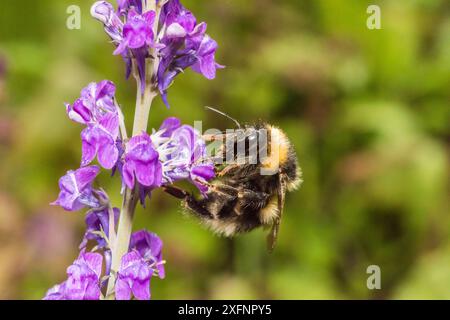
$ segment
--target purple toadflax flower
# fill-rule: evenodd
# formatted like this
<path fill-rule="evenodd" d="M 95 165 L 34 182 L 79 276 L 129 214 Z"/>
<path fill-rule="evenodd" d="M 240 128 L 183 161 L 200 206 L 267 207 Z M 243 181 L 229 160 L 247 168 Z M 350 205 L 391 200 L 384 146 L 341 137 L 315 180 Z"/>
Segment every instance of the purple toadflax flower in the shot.
<path fill-rule="evenodd" d="M 144 47 L 149 47 L 153 45 L 154 34 L 153 33 L 153 24 L 155 20 L 155 11 L 149 11 L 141 15 L 132 7 L 128 12 L 128 16 L 127 21 L 123 28 L 123 38 L 119 45 L 113 54 L 121 54 L 127 49 L 138 49 Z"/>
<path fill-rule="evenodd" d="M 109 228 L 110 224 L 110 214 L 112 214 L 112 223 L 116 226 L 119 218 L 120 212 L 119 208 L 110 208 L 106 207 L 99 210 L 94 209 L 89 211 L 85 219 L 86 227 L 86 231 L 81 244 L 80 243 L 80 248 L 85 248 L 89 240 L 97 241 L 97 248 L 101 249 L 107 247 L 107 243 L 105 238 L 98 234 L 98 232 L 103 232 L 106 237 L 110 238 L 110 232 Z"/>
<path fill-rule="evenodd" d="M 109 81 L 105 80 L 98 83 L 91 83 L 81 91 L 81 97 L 75 101 L 73 105 L 66 104 L 66 108 L 69 118 L 87 126 L 81 133 L 82 143 L 82 167 L 90 164 L 97 155 L 101 166 L 107 169 L 111 169 L 117 162 L 119 155 L 119 151 L 117 147 L 117 141 L 119 137 L 119 114 L 114 100 L 115 90 L 115 85 Z"/>
<path fill-rule="evenodd" d="M 215 79 L 216 69 L 224 67 L 215 62 L 215 53 L 217 49 L 217 43 L 205 33 L 207 26 L 205 22 L 198 23 L 194 15 L 181 4 L 179 0 L 169 0 L 162 3 L 156 0 L 147 0 L 155 2 L 158 7 L 162 6 L 158 14 L 153 10 L 145 11 L 142 1 L 136 0 L 118 0 L 118 11 L 115 13 L 113 6 L 105 1 L 99 1 L 94 4 L 91 9 L 92 16 L 103 23 L 106 32 L 111 38 L 116 46 L 114 54 L 121 54 L 127 64 L 127 79 L 131 71 L 132 60 L 134 59 L 140 78 L 141 91 L 145 90 L 146 76 L 152 77 L 153 85 L 158 88 L 164 102 L 168 107 L 167 90 L 173 82 L 175 77 L 184 70 L 190 67 L 196 72 L 200 73 L 208 79 Z M 146 62 L 149 58 L 155 60 L 153 75 L 146 75 Z M 124 21 L 120 20 L 122 15 Z"/>
<path fill-rule="evenodd" d="M 122 15 L 126 15 L 130 9 L 134 9 L 140 14 L 142 14 L 143 4 L 143 0 L 117 0 L 118 6 L 118 13 Z"/>
<path fill-rule="evenodd" d="M 81 132 L 82 144 L 82 159 L 81 163 L 83 166 L 90 164 L 94 159 L 97 156 L 99 164 L 106 169 L 111 169 L 115 166 L 119 156 L 119 150 L 117 146 L 117 142 L 119 135 L 119 119 L 117 114 L 108 113 L 104 115 L 99 122 L 89 125 Z"/>
<path fill-rule="evenodd" d="M 117 300 L 130 300 L 132 295 L 139 300 L 150 300 L 150 281 L 153 271 L 148 266 L 146 262 L 138 252 L 133 251 L 126 254 L 122 257 L 121 264 L 115 288 L 115 295 Z"/>
<path fill-rule="evenodd" d="M 169 184 L 179 180 L 187 179 L 194 183 L 202 193 L 207 191 L 206 182 L 212 179 L 215 175 L 213 163 L 206 160 L 206 145 L 200 134 L 192 127 L 188 125 L 181 125 L 181 122 L 176 118 L 168 118 L 162 124 L 159 130 L 152 135 L 156 150 L 158 151 L 162 165 L 163 179 L 163 184 Z"/>
<path fill-rule="evenodd" d="M 149 48 L 155 46 L 154 41 L 153 25 L 155 20 L 155 11 L 149 11 L 141 15 L 132 7 L 128 12 L 128 16 L 127 21 L 123 28 L 123 38 L 114 52 L 115 55 L 120 54 L 124 57 L 134 57 L 137 67 L 140 79 L 141 91 L 145 90 L 146 74 L 145 66 L 146 64 L 146 60 L 149 56 Z M 129 75 L 130 70 L 127 70 L 127 75 Z M 131 65 L 131 62 L 126 63 Z"/>
<path fill-rule="evenodd" d="M 202 74 L 205 77 L 210 80 L 215 78 L 217 68 L 223 68 L 225 67 L 215 62 L 215 53 L 218 47 L 218 43 L 207 35 L 205 35 L 201 41 L 196 42 L 192 41 L 193 48 L 195 48 L 196 52 L 196 61 L 192 68 L 195 72 Z"/>
<path fill-rule="evenodd" d="M 160 165 L 157 171 L 141 170 L 142 174 L 147 175 L 153 174 L 158 179 L 159 185 L 169 184 L 181 180 L 190 180 L 204 195 L 208 189 L 207 181 L 215 177 L 215 174 L 213 162 L 207 160 L 206 145 L 199 132 L 189 125 L 182 125 L 179 119 L 172 117 L 165 119 L 157 132 L 153 133 L 150 138 L 151 144 L 140 145 L 148 150 L 148 152 L 157 152 Z M 141 183 L 140 190 L 140 203 L 145 206 L 145 199 L 156 186 L 146 187 Z M 127 177 L 123 174 L 125 183 Z"/>
<path fill-rule="evenodd" d="M 120 269 L 118 272 L 118 278 L 116 284 L 116 299 L 121 300 L 129 300 L 131 295 L 140 300 L 150 300 L 150 279 L 156 270 L 158 275 L 162 280 L 165 276 L 164 265 L 162 258 L 162 240 L 155 234 L 145 230 L 141 230 L 132 234 L 130 243 L 129 252 L 123 256 Z"/>
<path fill-rule="evenodd" d="M 97 253 L 85 253 L 83 250 L 71 266 L 68 267 L 67 271 L 68 279 L 64 282 L 55 286 L 49 290 L 43 300 L 96 300 L 100 299 L 101 293 L 99 284 L 102 267 L 102 255 Z"/>
<path fill-rule="evenodd" d="M 170 0 L 163 8 L 160 20 L 164 27 L 164 32 L 160 42 L 165 46 L 159 52 L 161 59 L 157 72 L 158 88 L 165 103 L 168 107 L 167 94 L 167 89 L 172 83 L 175 77 L 185 69 L 191 66 L 194 71 L 202 74 L 208 79 L 215 79 L 216 68 L 224 68 L 215 62 L 215 54 L 217 47 L 217 43 L 206 34 L 206 23 L 203 22 L 198 24 L 195 17 L 192 13 L 182 6 L 179 0 Z"/>
<path fill-rule="evenodd" d="M 117 208 L 103 207 L 105 208 L 90 210 L 86 216 L 85 220 L 86 226 L 86 231 L 82 241 L 79 247 L 81 249 L 85 249 L 90 240 L 97 242 L 96 249 L 103 249 L 103 253 L 105 258 L 105 276 L 110 274 L 112 254 L 107 242 L 107 239 L 111 239 L 110 231 L 115 232 L 115 230 L 110 230 L 110 222 L 114 228 L 119 221 L 120 210 Z M 104 233 L 101 236 L 100 232 Z"/>
<path fill-rule="evenodd" d="M 109 2 L 105 1 L 98 1 L 93 4 L 90 12 L 93 17 L 98 20 L 102 22 L 104 25 L 105 32 L 110 36 L 113 42 L 117 45 L 122 41 L 123 22 L 120 18 L 116 13 L 113 6 Z"/>
<path fill-rule="evenodd" d="M 116 89 L 114 84 L 110 81 L 104 80 L 97 83 L 93 82 L 89 84 L 84 88 L 82 89 L 80 97 L 75 101 L 73 105 L 66 104 L 66 110 L 70 119 L 76 122 L 87 125 L 99 122 L 105 114 L 117 114 L 117 109 L 115 105 L 114 98 Z"/>
<path fill-rule="evenodd" d="M 137 191 L 143 204 L 146 196 L 154 189 L 180 180 L 190 180 L 204 195 L 208 189 L 208 183 L 215 175 L 213 163 L 207 159 L 205 142 L 199 132 L 175 118 L 167 118 L 158 130 L 149 136 L 145 131 L 135 136 L 147 127 L 147 115 L 153 99 L 159 91 L 164 102 L 168 107 L 167 90 L 178 74 L 190 67 L 208 79 L 213 79 L 220 65 L 215 62 L 217 43 L 206 34 L 206 22 L 198 23 L 194 15 L 180 4 L 180 0 L 118 0 L 117 10 L 107 1 L 97 1 L 91 8 L 92 16 L 103 23 L 105 32 L 110 36 L 115 47 L 114 54 L 122 56 L 126 63 L 128 79 L 132 69 L 139 85 L 136 106 L 136 115 L 133 136 L 128 140 L 124 121 L 115 97 L 115 85 L 108 80 L 89 84 L 73 104 L 66 104 L 66 110 L 70 119 L 85 126 L 81 134 L 82 142 L 81 168 L 67 173 L 60 181 L 61 190 L 57 200 L 53 203 L 71 211 L 89 207 L 86 217 L 87 229 L 80 245 L 80 255 L 67 270 L 67 280 L 49 290 L 45 299 L 100 299 L 102 287 L 108 282 L 106 296 L 115 295 L 116 299 L 150 299 L 150 278 L 155 274 L 162 278 L 166 277 L 162 256 L 162 241 L 158 236 L 145 230 L 139 231 L 131 235 L 132 223 L 125 218 L 133 213 Z M 93 181 L 100 171 L 98 166 L 88 166 L 96 157 L 101 167 L 121 172 L 123 191 L 127 188 L 123 201 L 123 211 L 113 208 L 105 191 L 92 188 Z M 89 241 L 96 242 L 94 250 L 101 253 L 86 253 Z M 103 258 L 105 259 L 105 277 L 101 277 Z M 121 214 L 121 228 L 116 227 Z M 130 240 L 129 247 L 123 245 Z"/>
<path fill-rule="evenodd" d="M 126 77 L 128 78 L 131 72 L 132 60 L 134 57 L 139 74 L 141 89 L 143 91 L 145 87 L 146 77 L 145 67 L 147 58 L 150 57 L 150 48 L 155 47 L 153 26 L 155 22 L 156 11 L 151 11 L 143 12 L 142 1 L 136 0 L 120 0 L 118 3 L 118 11 L 116 12 L 111 4 L 105 1 L 99 1 L 93 4 L 91 8 L 91 15 L 96 19 L 103 23 L 106 32 L 111 38 L 116 46 L 114 53 L 116 55 L 121 55 L 125 61 L 127 66 Z M 124 23 L 121 19 L 120 16 L 125 16 Z"/>
<path fill-rule="evenodd" d="M 157 235 L 146 230 L 142 230 L 136 232 L 132 234 L 130 242 L 130 252 L 134 250 L 140 254 L 143 259 L 147 262 L 148 266 L 156 270 L 157 270 L 159 278 L 165 278 L 165 274 L 164 263 L 162 259 L 162 250 L 163 242 Z"/>
<path fill-rule="evenodd" d="M 146 133 L 133 137 L 125 144 L 119 160 L 114 167 L 120 172 L 124 183 L 128 188 L 133 189 L 137 179 L 141 203 L 145 206 L 145 198 L 150 194 L 152 190 L 164 184 L 169 184 L 179 180 L 189 180 L 196 185 L 201 192 L 207 192 L 207 182 L 215 176 L 213 163 L 206 160 L 206 148 L 205 143 L 200 134 L 190 126 L 181 124 L 180 120 L 172 117 L 165 120 L 158 131 L 150 136 Z"/>
<path fill-rule="evenodd" d="M 153 188 L 161 186 L 162 180 L 162 167 L 159 158 L 158 152 L 154 148 L 150 136 L 144 132 L 140 135 L 131 138 L 126 145 L 125 150 L 124 163 L 122 169 L 123 182 L 126 184 L 128 188 L 133 189 L 135 185 L 135 180 L 144 187 Z"/>
<path fill-rule="evenodd" d="M 166 119 L 165 119 L 159 128 L 160 136 L 166 138 L 170 138 L 173 132 L 180 127 L 181 127 L 182 123 L 181 122 L 178 118 L 174 117 L 170 117 Z"/>
<path fill-rule="evenodd" d="M 67 211 L 76 211 L 81 209 L 85 206 L 95 208 L 101 206 L 98 200 L 94 195 L 92 187 L 92 183 L 98 174 L 100 169 L 96 166 L 90 166 L 78 169 L 74 171 L 68 171 L 66 175 L 60 178 L 59 182 L 60 192 L 57 200 L 50 204 L 55 205 L 59 205 Z"/>
<path fill-rule="evenodd" d="M 113 44 L 117 47 L 122 42 L 123 38 L 123 28 L 124 24 L 120 18 L 116 13 L 113 6 L 109 2 L 105 1 L 96 1 L 91 8 L 91 16 L 103 23 L 105 32 L 107 33 L 112 40 Z M 131 64 L 132 66 L 131 58 L 127 53 L 123 53 L 122 56 L 125 62 L 126 66 L 126 78 L 128 78 L 131 72 Z M 124 9 L 120 9 L 122 7 L 118 6 L 120 10 L 126 10 Z M 138 0 L 136 0 L 136 2 L 141 2 Z M 121 2 L 127 2 L 126 0 Z"/>
<path fill-rule="evenodd" d="M 65 290 L 66 282 L 62 282 L 64 283 L 58 284 L 48 290 L 43 300 L 68 300 L 70 299 L 66 299 Z"/>

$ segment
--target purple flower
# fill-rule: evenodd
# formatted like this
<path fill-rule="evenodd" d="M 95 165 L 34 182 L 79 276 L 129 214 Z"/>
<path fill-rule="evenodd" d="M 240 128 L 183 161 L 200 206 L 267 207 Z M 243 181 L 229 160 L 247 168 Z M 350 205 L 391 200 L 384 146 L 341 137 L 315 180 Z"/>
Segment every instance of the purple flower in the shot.
<path fill-rule="evenodd" d="M 150 11 L 146 12 L 141 15 L 132 7 L 128 12 L 127 21 L 123 28 L 123 38 L 121 42 L 117 48 L 114 52 L 114 54 L 120 54 L 124 53 L 127 48 L 132 49 L 138 49 L 144 47 L 149 47 L 153 45 L 154 34 L 153 31 L 153 26 L 155 19 L 155 11 Z"/>
<path fill-rule="evenodd" d="M 43 300 L 68 300 L 65 296 L 66 282 L 63 282 L 63 283 L 55 285 L 55 286 L 48 290 Z"/>
<path fill-rule="evenodd" d="M 97 1 L 91 8 L 91 15 L 96 19 L 103 23 L 105 32 L 109 35 L 113 42 L 116 47 L 123 42 L 123 30 L 124 24 L 120 18 L 114 10 L 113 6 L 109 3 L 105 1 Z M 132 65 L 132 61 L 130 56 L 127 52 L 122 53 L 122 57 L 126 65 L 126 78 L 128 78 L 131 73 Z M 124 2 L 123 7 L 125 8 L 125 1 L 120 2 Z M 141 2 L 138 0 L 136 0 L 136 2 Z M 145 66 L 145 60 L 144 63 Z"/>
<path fill-rule="evenodd" d="M 175 181 L 189 178 L 190 165 L 199 159 L 195 159 L 196 153 L 199 154 L 198 150 L 202 145 L 202 140 L 197 138 L 196 133 L 192 127 L 187 125 L 183 125 L 171 134 L 169 146 L 171 146 L 173 151 L 168 156 L 168 160 L 165 167 L 169 169 L 165 173 L 171 180 Z"/>
<path fill-rule="evenodd" d="M 156 13 L 153 11 L 142 12 L 142 1 L 138 0 L 118 0 L 118 13 L 126 17 L 124 24 L 118 14 L 114 12 L 114 8 L 110 3 L 103 1 L 96 2 L 91 9 L 91 15 L 95 18 L 103 23 L 106 32 L 111 38 L 116 46 L 114 54 L 122 56 L 126 64 L 126 77 L 128 78 L 131 72 L 132 64 L 132 58 L 135 59 L 139 74 L 141 85 L 141 90 L 144 90 L 146 75 L 145 70 L 146 60 L 149 56 L 149 51 L 150 47 L 155 47 L 153 26 L 155 22 Z"/>
<path fill-rule="evenodd" d="M 224 68 L 223 66 L 216 63 L 215 60 L 215 53 L 218 46 L 216 41 L 211 38 L 207 35 L 205 35 L 199 45 L 197 49 L 196 54 L 197 61 L 192 67 L 193 70 L 201 74 L 206 78 L 210 80 L 215 78 L 217 68 Z"/>
<path fill-rule="evenodd" d="M 92 162 L 97 154 L 99 164 L 106 169 L 110 169 L 114 167 L 119 157 L 119 151 L 116 143 L 119 136 L 119 114 L 109 113 L 103 116 L 98 122 L 88 125 L 86 129 L 83 130 L 81 134 L 82 142 L 82 158 L 81 165 L 84 166 Z"/>
<path fill-rule="evenodd" d="M 170 118 L 165 119 L 161 125 L 159 129 L 159 131 L 161 131 L 162 132 L 161 137 L 169 138 L 175 130 L 181 127 L 181 122 L 178 118 L 172 117 L 168 117 Z"/>
<path fill-rule="evenodd" d="M 106 114 L 109 113 L 117 114 L 117 111 L 114 100 L 116 87 L 111 81 L 103 80 L 98 83 L 92 82 L 82 90 L 80 98 L 75 101 L 73 105 L 66 104 L 66 111 L 70 119 L 85 125 L 96 123 Z"/>
<path fill-rule="evenodd" d="M 172 183 L 179 180 L 187 179 L 194 183 L 202 193 L 207 192 L 207 181 L 211 180 L 215 175 L 213 162 L 207 160 L 206 145 L 200 134 L 192 127 L 188 125 L 181 125 L 178 119 L 174 118 L 168 118 L 163 123 L 158 131 L 152 135 L 152 139 L 159 154 L 162 165 L 163 179 L 163 184 Z"/>
<path fill-rule="evenodd" d="M 68 171 L 66 175 L 59 179 L 60 192 L 57 200 L 50 205 L 58 205 L 68 211 L 76 211 L 86 206 L 95 208 L 99 206 L 99 202 L 93 193 L 92 187 L 92 183 L 98 174 L 100 169 L 96 166 L 91 166 L 82 168 L 73 171 Z"/>
<path fill-rule="evenodd" d="M 188 177 L 197 187 L 202 192 L 206 192 L 207 190 L 206 182 L 212 179 L 215 175 L 213 162 L 209 161 L 206 161 L 206 146 L 204 141 L 196 130 L 190 126 L 185 125 L 173 132 L 171 139 L 174 145 L 178 146 L 178 149 L 173 154 L 174 162 L 180 165 L 184 164 L 189 175 Z M 175 181 L 178 178 L 186 179 L 185 175 L 177 176 L 178 172 L 168 173 Z"/>
<path fill-rule="evenodd" d="M 215 173 L 214 166 L 211 164 L 203 164 L 205 165 L 200 165 L 194 166 L 191 170 L 190 175 L 190 179 L 200 191 L 204 194 L 208 191 L 208 187 L 206 183 L 208 181 L 209 181 L 215 177 Z"/>
<path fill-rule="evenodd" d="M 185 69 L 193 66 L 193 70 L 202 74 L 208 79 L 214 79 L 217 68 L 224 68 L 215 62 L 215 54 L 217 47 L 217 43 L 206 34 L 206 24 L 203 22 L 198 24 L 193 14 L 182 6 L 178 0 L 173 0 L 165 4 L 161 13 L 160 21 L 165 27 L 165 31 L 160 42 L 165 46 L 158 51 L 161 58 L 157 73 L 158 87 L 164 102 L 168 107 L 167 94 L 167 89 L 172 84 L 175 77 Z"/>
<path fill-rule="evenodd" d="M 146 60 L 149 56 L 149 48 L 155 46 L 154 41 L 153 25 L 155 20 L 155 11 L 149 11 L 140 15 L 132 6 L 128 12 L 127 21 L 123 28 L 123 32 L 122 39 L 119 43 L 119 45 L 114 52 L 114 54 L 121 54 L 124 58 L 126 62 L 127 68 L 126 76 L 128 77 L 131 71 L 131 57 L 134 57 L 138 71 L 140 80 L 141 91 L 145 91 L 146 75 Z"/>
<path fill-rule="evenodd" d="M 133 251 L 126 254 L 122 257 L 120 269 L 118 272 L 118 276 L 115 288 L 115 295 L 117 300 L 130 300 L 132 295 L 139 300 L 150 300 L 150 279 L 152 275 L 152 270 L 148 267 L 146 262 L 138 252 Z"/>
<path fill-rule="evenodd" d="M 162 257 L 162 248 L 163 244 L 161 239 L 157 235 L 146 230 L 142 230 L 137 232 L 133 233 L 131 237 L 129 250 L 130 252 L 134 250 L 138 252 L 148 264 L 150 266 L 158 271 L 159 278 L 163 279 L 165 276 L 165 271 L 163 262 Z"/>
<path fill-rule="evenodd" d="M 67 269 L 68 279 L 65 286 L 65 293 L 67 297 L 72 300 L 98 300 L 100 296 L 100 290 L 99 283 L 102 267 L 102 255 L 98 253 L 85 253 L 82 251 L 78 259 Z"/>
<path fill-rule="evenodd" d="M 144 132 L 141 135 L 131 138 L 126 145 L 124 162 L 122 170 L 123 179 L 128 188 L 132 189 L 135 184 L 135 177 L 140 184 L 145 187 L 150 187 L 152 188 L 161 186 L 162 180 L 162 167 L 159 158 L 158 152 L 154 148 L 150 136 Z"/>
<path fill-rule="evenodd" d="M 91 8 L 91 15 L 96 19 L 102 22 L 104 25 L 105 32 L 108 34 L 116 45 L 122 41 L 123 37 L 122 38 L 123 23 L 119 17 L 115 12 L 113 6 L 109 3 L 105 1 L 96 1 Z M 140 2 L 139 0 L 136 2 Z"/>
<path fill-rule="evenodd" d="M 178 0 L 174 0 L 169 2 L 164 8 L 162 13 L 161 22 L 167 27 L 165 36 L 169 38 L 181 38 L 185 37 L 193 31 L 196 26 L 197 22 L 195 16 L 191 12 L 184 8 Z"/>
<path fill-rule="evenodd" d="M 154 270 L 158 270 L 158 274 L 161 279 L 165 277 L 165 272 L 162 257 L 162 241 L 157 235 L 144 230 L 133 233 L 130 242 L 129 253 L 123 256 L 116 284 L 116 299 L 121 300 L 129 300 L 131 295 L 140 300 L 150 300 L 150 280 Z"/>
<path fill-rule="evenodd" d="M 50 289 L 44 298 L 44 300 L 98 300 L 101 294 L 99 282 L 102 268 L 102 255 L 98 253 L 85 253 L 83 250 L 71 266 L 68 267 L 67 271 L 68 279 L 64 282 Z"/>
<path fill-rule="evenodd" d="M 157 59 L 156 72 L 156 83 L 165 104 L 169 106 L 167 99 L 167 90 L 177 75 L 187 68 L 192 67 L 194 71 L 202 74 L 208 79 L 213 79 L 216 73 L 216 69 L 224 67 L 215 62 L 215 53 L 217 49 L 217 43 L 206 34 L 206 22 L 198 23 L 194 15 L 188 10 L 182 6 L 179 0 L 169 0 L 162 7 L 157 27 L 155 26 L 156 13 L 150 10 L 144 13 L 143 2 L 139 0 L 118 0 L 118 11 L 114 12 L 113 6 L 105 1 L 96 2 L 91 9 L 92 16 L 102 22 L 107 33 L 112 39 L 116 47 L 114 54 L 120 54 L 124 58 L 127 68 L 127 79 L 131 71 L 132 59 L 134 59 L 139 74 L 141 90 L 144 90 L 146 81 L 146 62 L 148 58 Z M 155 49 L 150 57 L 150 48 Z M 119 17 L 124 17 L 124 23 Z"/>
<path fill-rule="evenodd" d="M 103 253 L 105 260 L 105 275 L 109 275 L 111 268 L 112 256 L 111 251 L 107 244 L 106 239 L 97 232 L 103 231 L 104 235 L 110 240 L 110 211 L 108 207 L 98 210 L 90 210 L 86 216 L 85 221 L 87 228 L 84 236 L 79 248 L 82 249 L 86 248 L 88 241 L 92 240 L 97 242 L 97 249 L 104 249 Z M 113 219 L 113 226 L 117 225 L 120 213 L 120 211 L 117 207 L 112 209 Z"/>
<path fill-rule="evenodd" d="M 91 83 L 81 91 L 81 97 L 77 99 L 73 105 L 66 104 L 66 108 L 69 118 L 87 126 L 81 133 L 82 143 L 82 156 L 81 165 L 85 166 L 91 163 L 96 156 L 98 156 L 98 160 L 101 166 L 107 169 L 111 169 L 116 164 L 119 155 L 119 151 L 116 144 L 119 134 L 119 117 L 117 108 L 114 99 L 116 89 L 114 84 L 109 81 L 105 80 L 98 83 Z"/>
<path fill-rule="evenodd" d="M 109 234 L 110 220 L 110 211 L 108 207 L 98 210 L 92 210 L 87 214 L 85 219 L 86 227 L 86 231 L 81 244 L 80 243 L 80 248 L 85 248 L 89 240 L 93 240 L 97 242 L 97 246 L 99 249 L 107 247 L 107 244 L 105 238 L 96 233 L 102 231 L 103 231 L 107 238 L 111 235 Z M 114 227 L 116 226 L 119 218 L 120 211 L 117 207 L 112 209 Z"/>
<path fill-rule="evenodd" d="M 181 4 L 179 0 L 169 0 L 163 7 L 161 11 L 160 18 L 161 23 L 167 25 L 169 25 L 175 22 L 179 16 L 192 14 L 184 8 Z"/>
<path fill-rule="evenodd" d="M 131 8 L 133 8 L 140 14 L 142 14 L 142 1 L 144 0 L 119 0 L 117 1 L 118 5 L 118 11 L 121 15 L 125 15 Z"/>

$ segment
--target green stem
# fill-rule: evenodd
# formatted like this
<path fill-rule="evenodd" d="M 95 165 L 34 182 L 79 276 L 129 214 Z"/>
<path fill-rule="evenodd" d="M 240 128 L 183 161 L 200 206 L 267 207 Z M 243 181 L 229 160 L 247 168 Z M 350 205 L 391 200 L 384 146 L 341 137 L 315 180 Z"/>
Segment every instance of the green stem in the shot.
<path fill-rule="evenodd" d="M 157 93 L 153 91 L 151 84 L 146 86 L 144 93 L 142 96 L 142 102 L 139 108 L 136 108 L 134 121 L 133 132 L 133 136 L 139 135 L 143 132 L 146 132 L 147 128 L 150 110 L 153 99 L 156 97 Z"/>
<path fill-rule="evenodd" d="M 137 194 L 135 190 L 131 190 L 127 188 L 124 194 L 123 203 L 118 226 L 116 240 L 113 245 L 112 256 L 111 272 L 106 295 L 108 298 L 112 298 L 113 296 L 115 285 L 117 271 L 119 270 L 122 256 L 128 252 L 128 249 L 131 235 L 133 218 L 135 209 L 137 202 Z"/>
<path fill-rule="evenodd" d="M 108 284 L 107 292 L 106 296 L 110 298 L 113 297 L 117 271 L 118 271 L 120 267 L 121 259 L 128 251 L 132 230 L 133 219 L 135 210 L 139 197 L 138 188 L 130 189 L 126 187 L 124 194 L 121 212 L 118 225 L 116 238 L 112 250 L 112 259 L 111 270 L 112 270 Z M 147 130 L 150 109 L 153 100 L 157 94 L 154 90 L 150 80 L 148 80 L 143 93 L 141 93 L 140 87 L 140 81 L 137 81 L 137 92 L 138 90 L 133 130 L 133 136 L 138 135 Z M 152 63 L 148 60 L 147 65 L 149 69 L 147 75 L 152 74 Z"/>
<path fill-rule="evenodd" d="M 114 291 L 117 273 L 120 267 L 122 257 L 128 252 L 135 209 L 139 198 L 139 193 L 138 186 L 132 189 L 126 188 L 124 192 L 123 201 L 115 240 L 111 247 L 112 257 L 111 272 L 107 288 L 106 297 L 111 300 L 114 296 Z M 154 87 L 153 80 L 155 71 L 155 63 L 151 60 L 155 58 L 155 50 L 152 48 L 150 54 L 152 58 L 147 59 L 146 64 L 146 82 L 144 91 L 142 93 L 140 80 L 135 61 L 133 64 L 133 73 L 137 83 L 137 92 L 136 105 L 132 137 L 147 131 L 150 110 L 153 100 L 158 94 Z M 154 29 L 157 28 L 161 6 L 154 7 L 154 1 L 147 1 L 147 10 L 156 10 L 157 16 Z"/>

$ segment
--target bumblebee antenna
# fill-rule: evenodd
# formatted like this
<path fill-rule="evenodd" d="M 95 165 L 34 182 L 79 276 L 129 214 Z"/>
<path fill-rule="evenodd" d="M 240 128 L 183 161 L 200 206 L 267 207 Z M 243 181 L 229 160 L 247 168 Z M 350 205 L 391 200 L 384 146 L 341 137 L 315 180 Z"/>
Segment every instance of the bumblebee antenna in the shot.
<path fill-rule="evenodd" d="M 223 112 L 216 109 L 212 107 L 206 106 L 205 108 L 217 113 L 229 119 L 235 123 L 238 127 L 240 130 L 241 128 L 241 126 L 239 122 L 235 119 Z"/>

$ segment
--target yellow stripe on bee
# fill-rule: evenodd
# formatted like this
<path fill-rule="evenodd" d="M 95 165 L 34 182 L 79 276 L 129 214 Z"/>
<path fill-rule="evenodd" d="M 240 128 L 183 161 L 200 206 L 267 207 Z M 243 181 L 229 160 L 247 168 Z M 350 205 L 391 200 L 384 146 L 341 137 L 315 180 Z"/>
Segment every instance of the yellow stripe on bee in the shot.
<path fill-rule="evenodd" d="M 285 163 L 288 158 L 289 146 L 289 142 L 285 134 L 279 129 L 275 127 L 271 127 L 270 133 L 271 137 L 270 144 L 270 154 L 262 163 L 262 168 L 269 170 L 277 170 L 281 164 Z"/>
<path fill-rule="evenodd" d="M 268 225 L 273 223 L 278 216 L 279 218 L 278 203 L 278 197 L 274 195 L 275 196 L 272 196 L 268 203 L 266 207 L 262 208 L 259 213 L 259 217 L 262 224 Z"/>

